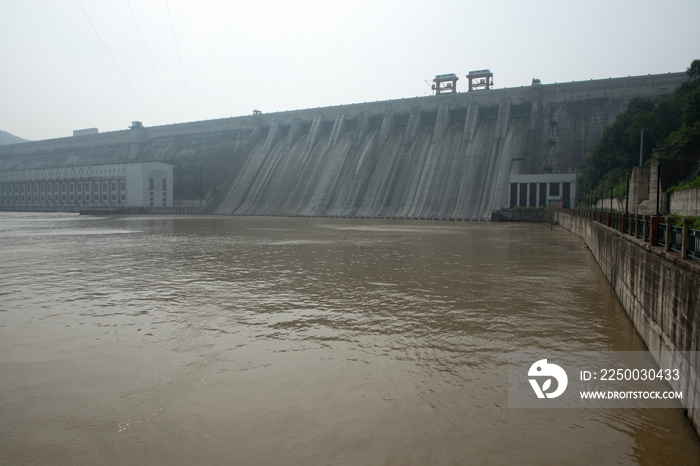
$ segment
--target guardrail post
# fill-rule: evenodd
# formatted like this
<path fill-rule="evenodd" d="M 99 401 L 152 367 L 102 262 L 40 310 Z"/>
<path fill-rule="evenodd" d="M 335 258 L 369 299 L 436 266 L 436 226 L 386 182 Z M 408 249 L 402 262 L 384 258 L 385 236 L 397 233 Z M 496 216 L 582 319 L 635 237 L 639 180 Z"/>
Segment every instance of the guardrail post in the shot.
<path fill-rule="evenodd" d="M 693 227 L 694 223 L 694 219 L 690 218 L 684 218 L 683 222 L 682 241 L 681 254 L 682 259 L 686 259 L 688 254 L 689 244 L 690 239 L 689 230 Z"/>
<path fill-rule="evenodd" d="M 654 215 L 650 217 L 649 228 L 649 242 L 651 246 L 658 246 L 658 229 L 663 217 Z"/>
<path fill-rule="evenodd" d="M 629 226 L 628 224 L 630 215 L 626 213 L 622 215 L 620 229 L 621 233 L 626 235 L 629 231 Z"/>

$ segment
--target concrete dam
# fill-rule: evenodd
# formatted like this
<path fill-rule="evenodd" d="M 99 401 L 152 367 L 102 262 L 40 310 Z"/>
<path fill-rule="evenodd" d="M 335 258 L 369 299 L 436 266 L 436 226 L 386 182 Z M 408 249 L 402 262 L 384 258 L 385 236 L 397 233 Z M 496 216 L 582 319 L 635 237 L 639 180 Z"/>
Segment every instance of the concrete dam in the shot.
<path fill-rule="evenodd" d="M 672 93 L 688 76 L 684 73 L 664 74 L 478 91 L 229 118 L 144 128 L 136 124 L 127 130 L 25 143 L 0 147 L 0 171 L 27 170 L 132 162 L 164 162 L 174 166 L 175 205 L 205 199 L 207 212 L 219 214 L 478 219 L 487 219 L 492 211 L 508 204 L 510 175 L 578 173 L 586 155 L 590 153 L 606 128 L 634 97 L 655 98 Z"/>

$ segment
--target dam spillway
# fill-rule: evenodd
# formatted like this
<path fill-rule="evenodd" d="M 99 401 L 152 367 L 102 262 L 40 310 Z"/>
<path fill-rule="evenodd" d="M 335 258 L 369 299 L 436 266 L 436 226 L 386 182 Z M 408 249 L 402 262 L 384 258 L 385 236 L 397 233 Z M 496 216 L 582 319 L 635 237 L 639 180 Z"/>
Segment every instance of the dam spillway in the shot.
<path fill-rule="evenodd" d="M 343 216 L 486 219 L 491 211 L 507 204 L 509 176 L 520 174 L 576 173 L 607 127 L 634 97 L 652 98 L 668 95 L 688 77 L 684 72 L 668 74 L 528 86 L 292 111 L 126 130 L 85 136 L 48 140 L 0 147 L 0 171 L 51 168 L 125 162 L 158 161 L 174 165 L 175 202 L 207 197 L 211 213 L 242 215 Z"/>

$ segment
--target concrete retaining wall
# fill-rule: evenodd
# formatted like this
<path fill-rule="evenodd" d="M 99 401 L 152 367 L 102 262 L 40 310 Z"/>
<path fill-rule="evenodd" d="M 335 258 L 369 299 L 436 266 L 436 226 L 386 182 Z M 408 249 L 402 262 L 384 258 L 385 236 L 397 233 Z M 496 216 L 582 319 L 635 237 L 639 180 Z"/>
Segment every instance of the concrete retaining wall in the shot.
<path fill-rule="evenodd" d="M 610 198 L 599 200 L 594 203 L 593 207 L 595 210 L 602 209 L 606 211 L 610 210 L 611 202 Z M 621 212 L 625 212 L 625 200 L 620 201 L 618 198 L 613 198 L 612 205 L 614 211 Z"/>
<path fill-rule="evenodd" d="M 674 192 L 670 194 L 670 211 L 672 215 L 687 216 L 700 216 L 700 188 L 694 188 Z"/>
<path fill-rule="evenodd" d="M 101 216 L 106 215 L 205 215 L 206 213 L 203 207 L 130 207 L 128 208 L 100 209 L 99 208 L 78 210 L 81 215 L 97 215 Z"/>
<path fill-rule="evenodd" d="M 665 251 L 661 248 L 651 247 L 646 243 L 583 217 L 560 212 L 558 218 L 562 226 L 581 237 L 589 247 L 600 268 L 609 281 L 624 308 L 636 327 L 651 353 L 663 369 L 667 361 L 659 361 L 659 351 L 700 351 L 700 266 L 697 262 L 681 259 L 679 254 Z M 692 381 L 690 387 L 672 387 L 685 389 L 689 403 L 700 403 L 700 388 L 698 376 L 700 372 L 700 362 L 684 359 L 680 361 L 686 373 L 686 380 Z M 700 435 L 700 408 L 688 409 L 687 414 L 697 434 Z M 677 361 L 673 367 L 679 367 Z"/>

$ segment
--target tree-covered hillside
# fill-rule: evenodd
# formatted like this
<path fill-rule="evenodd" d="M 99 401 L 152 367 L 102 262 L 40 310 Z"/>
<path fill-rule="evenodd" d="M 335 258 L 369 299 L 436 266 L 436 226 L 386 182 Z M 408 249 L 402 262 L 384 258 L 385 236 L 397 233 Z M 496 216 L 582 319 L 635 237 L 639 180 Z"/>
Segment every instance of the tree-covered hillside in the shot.
<path fill-rule="evenodd" d="M 647 164 L 652 151 L 657 148 L 666 150 L 664 157 L 679 158 L 686 158 L 700 155 L 700 60 L 694 60 L 686 71 L 690 79 L 677 88 L 673 95 L 664 99 L 648 100 L 641 98 L 633 99 L 625 112 L 617 116 L 614 122 L 606 128 L 600 141 L 595 147 L 593 153 L 587 157 L 579 187 L 581 196 L 600 191 L 599 186 L 612 180 L 622 180 L 624 176 L 624 169 L 639 165 L 641 130 L 644 129 L 643 160 Z"/>

